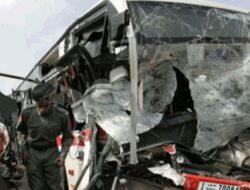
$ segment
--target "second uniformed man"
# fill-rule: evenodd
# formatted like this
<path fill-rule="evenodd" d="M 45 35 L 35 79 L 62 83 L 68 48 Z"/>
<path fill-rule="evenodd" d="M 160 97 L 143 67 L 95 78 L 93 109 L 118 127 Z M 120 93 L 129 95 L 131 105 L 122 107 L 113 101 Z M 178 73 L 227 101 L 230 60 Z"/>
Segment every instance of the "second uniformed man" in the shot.
<path fill-rule="evenodd" d="M 73 137 L 71 131 L 71 123 L 68 116 L 59 108 L 52 105 L 51 100 L 51 95 L 55 92 L 55 88 L 51 84 L 45 83 L 47 84 L 40 84 L 35 87 L 31 93 L 32 98 L 36 101 L 36 106 L 26 109 L 22 112 L 21 117 L 19 121 L 18 130 L 25 135 L 27 143 L 28 149 L 28 156 L 26 168 L 27 172 L 28 180 L 29 185 L 32 190 L 58 190 L 62 189 L 61 182 L 60 167 L 64 165 L 64 161 L 67 154 L 71 145 Z M 62 147 L 60 153 L 56 144 L 56 137 L 62 133 Z"/>

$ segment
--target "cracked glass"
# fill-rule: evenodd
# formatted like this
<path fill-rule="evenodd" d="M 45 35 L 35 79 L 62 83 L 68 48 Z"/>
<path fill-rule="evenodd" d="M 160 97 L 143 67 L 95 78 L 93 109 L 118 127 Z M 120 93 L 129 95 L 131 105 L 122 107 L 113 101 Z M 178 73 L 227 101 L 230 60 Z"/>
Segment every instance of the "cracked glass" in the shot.
<path fill-rule="evenodd" d="M 198 131 L 195 139 L 194 148 L 199 151 L 205 152 L 217 147 L 224 145 L 246 129 L 250 127 L 250 46 L 250 15 L 243 13 L 209 7 L 176 3 L 156 2 L 129 1 L 128 4 L 137 42 L 138 62 L 139 60 L 138 71 L 139 81 L 143 82 L 143 108 L 145 112 L 154 113 L 163 113 L 169 105 L 173 104 L 175 94 L 181 82 L 177 80 L 177 75 L 176 70 L 180 71 L 188 81 L 188 90 L 190 91 L 193 103 L 193 108 L 186 107 L 184 111 L 191 110 L 196 113 Z M 185 100 L 184 94 L 182 99 Z"/>
<path fill-rule="evenodd" d="M 93 85 L 92 87 L 88 89 L 80 101 L 72 105 L 73 115 L 74 113 L 75 119 L 79 122 L 83 122 L 88 119 L 89 116 L 92 116 L 94 118 L 96 123 L 120 145 L 125 144 L 130 142 L 130 113 L 126 112 L 121 105 L 116 102 L 112 94 L 112 85 L 107 81 L 99 81 L 98 84 Z M 147 113 L 141 112 L 143 113 L 138 114 L 138 121 L 137 134 L 143 133 L 149 130 L 154 127 L 158 123 L 159 123 L 163 115 L 159 113 Z"/>

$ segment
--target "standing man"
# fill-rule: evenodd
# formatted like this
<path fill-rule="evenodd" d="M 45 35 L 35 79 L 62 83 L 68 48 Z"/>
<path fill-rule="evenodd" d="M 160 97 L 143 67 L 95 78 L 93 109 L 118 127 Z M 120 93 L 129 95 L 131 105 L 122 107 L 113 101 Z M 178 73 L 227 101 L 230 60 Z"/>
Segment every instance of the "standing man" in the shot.
<path fill-rule="evenodd" d="M 23 111 L 19 120 L 18 130 L 25 135 L 28 149 L 27 163 L 26 167 L 29 185 L 32 190 L 58 190 L 62 189 L 61 182 L 60 167 L 64 166 L 64 161 L 71 145 L 73 138 L 71 131 L 71 123 L 68 116 L 66 115 L 64 110 L 54 106 L 51 102 L 51 97 L 55 92 L 55 88 L 50 84 L 46 83 L 37 85 L 31 92 L 31 96 L 37 104 L 35 106 L 28 108 Z M 62 148 L 60 152 L 59 151 L 56 144 L 56 137 L 62 133 Z"/>

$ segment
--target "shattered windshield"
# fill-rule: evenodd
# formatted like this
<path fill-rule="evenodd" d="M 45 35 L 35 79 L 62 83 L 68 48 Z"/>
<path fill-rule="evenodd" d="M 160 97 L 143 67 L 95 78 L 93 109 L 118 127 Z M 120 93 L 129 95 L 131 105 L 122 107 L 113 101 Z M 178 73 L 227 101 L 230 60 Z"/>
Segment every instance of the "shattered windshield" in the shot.
<path fill-rule="evenodd" d="M 145 43 L 160 42 L 158 43 L 168 42 L 172 43 L 179 42 L 187 42 L 195 38 L 209 40 L 225 40 L 231 42 L 249 42 L 249 15 L 213 8 L 204 7 L 191 5 L 187 5 L 175 3 L 149 2 L 141 2 L 131 1 L 129 5 L 135 30 L 137 37 L 138 43 Z"/>
<path fill-rule="evenodd" d="M 136 37 L 139 63 L 138 68 L 139 81 L 143 83 L 143 111 L 153 113 L 162 113 L 166 116 L 172 115 L 180 112 L 192 112 L 196 114 L 197 121 L 196 125 L 197 129 L 197 133 L 194 141 L 194 149 L 204 152 L 225 144 L 246 129 L 250 127 L 250 66 L 250 16 L 242 13 L 207 7 L 174 3 L 129 1 L 129 9 Z"/>

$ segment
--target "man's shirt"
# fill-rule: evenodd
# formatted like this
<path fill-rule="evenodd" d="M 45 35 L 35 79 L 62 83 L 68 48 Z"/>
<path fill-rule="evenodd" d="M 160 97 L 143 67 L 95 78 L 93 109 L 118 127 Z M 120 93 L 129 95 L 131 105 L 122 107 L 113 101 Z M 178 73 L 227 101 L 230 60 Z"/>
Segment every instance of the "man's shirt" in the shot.
<path fill-rule="evenodd" d="M 4 147 L 6 144 L 6 140 L 5 135 L 3 131 L 0 131 L 0 154 L 4 151 Z"/>
<path fill-rule="evenodd" d="M 60 108 L 52 106 L 49 111 L 46 115 L 39 115 L 37 108 L 34 106 L 24 110 L 21 115 L 17 129 L 26 136 L 26 140 L 31 147 L 48 147 L 56 146 L 56 137 L 62 134 L 62 148 L 61 152 L 65 152 L 67 153 L 72 142 L 73 138 L 71 131 L 71 122 L 68 116 Z"/>

